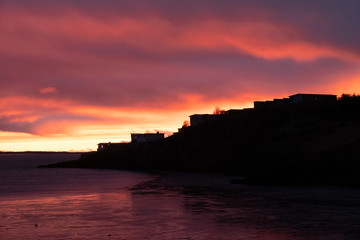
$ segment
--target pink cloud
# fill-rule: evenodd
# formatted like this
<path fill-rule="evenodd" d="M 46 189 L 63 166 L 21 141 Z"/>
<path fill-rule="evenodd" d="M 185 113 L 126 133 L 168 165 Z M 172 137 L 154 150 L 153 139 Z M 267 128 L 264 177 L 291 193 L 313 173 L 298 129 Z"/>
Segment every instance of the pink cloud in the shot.
<path fill-rule="evenodd" d="M 54 93 L 58 90 L 56 88 L 52 87 L 47 87 L 39 89 L 39 92 L 42 94 L 49 94 Z"/>
<path fill-rule="evenodd" d="M 10 8 L 10 10 L 1 14 L 8 20 L 0 25 L 4 33 L 1 51 L 10 54 L 28 54 L 47 57 L 51 56 L 64 58 L 71 57 L 73 61 L 95 56 L 90 52 L 84 52 L 78 42 L 84 42 L 85 46 L 110 45 L 120 46 L 124 44 L 129 47 L 133 47 L 144 52 L 150 51 L 156 54 L 177 54 L 184 51 L 193 51 L 197 49 L 212 51 L 222 51 L 230 49 L 265 59 L 290 59 L 305 61 L 331 57 L 342 59 L 359 60 L 359 56 L 355 53 L 339 46 L 323 42 L 321 45 L 308 39 L 300 29 L 296 29 L 291 23 L 269 22 L 269 19 L 260 17 L 255 21 L 236 21 L 230 22 L 226 19 L 203 19 L 190 23 L 176 24 L 169 19 L 165 19 L 155 14 L 144 16 L 144 18 L 115 16 L 106 19 L 100 18 L 72 9 L 66 9 L 52 15 L 45 14 L 41 15 L 24 9 Z M 7 48 L 9 44 L 17 47 Z M 267 15 L 262 9 L 261 14 Z"/>
<path fill-rule="evenodd" d="M 85 128 L 97 129 L 107 125 L 116 128 L 135 126 L 144 129 L 166 129 L 156 124 L 171 122 L 172 129 L 179 127 L 188 115 L 197 111 L 211 112 L 215 106 L 230 107 L 248 107 L 252 101 L 286 96 L 298 92 L 327 90 L 338 95 L 341 88 L 357 91 L 356 81 L 360 73 L 357 28 L 346 22 L 348 9 L 336 8 L 331 5 L 326 9 L 314 3 L 313 8 L 296 3 L 273 6 L 266 1 L 247 2 L 241 1 L 227 1 L 226 5 L 218 1 L 201 1 L 177 3 L 172 1 L 162 1 L 110 2 L 105 1 L 84 3 L 72 1 L 53 1 L 56 7 L 46 1 L 40 1 L 36 8 L 21 0 L 3 1 L 0 11 L 0 62 L 2 69 L 0 76 L 0 130 L 45 135 L 70 134 Z M 336 20 L 332 16 L 333 10 L 344 17 Z M 303 14 L 305 8 L 308 14 Z"/>

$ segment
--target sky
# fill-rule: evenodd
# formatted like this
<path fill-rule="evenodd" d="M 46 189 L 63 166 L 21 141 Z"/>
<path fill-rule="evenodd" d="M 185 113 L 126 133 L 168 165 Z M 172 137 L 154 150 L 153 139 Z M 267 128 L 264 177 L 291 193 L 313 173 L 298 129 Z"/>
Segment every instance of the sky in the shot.
<path fill-rule="evenodd" d="M 175 132 L 192 113 L 211 113 L 216 106 L 224 109 L 253 107 L 253 101 L 287 97 L 295 93 L 349 94 L 360 93 L 360 13 L 360 1 L 355 0 L 137 0 L 0 0 L 0 151 L 85 151 L 96 150 L 98 142 L 121 142 L 130 140 L 130 133 L 161 132 Z"/>

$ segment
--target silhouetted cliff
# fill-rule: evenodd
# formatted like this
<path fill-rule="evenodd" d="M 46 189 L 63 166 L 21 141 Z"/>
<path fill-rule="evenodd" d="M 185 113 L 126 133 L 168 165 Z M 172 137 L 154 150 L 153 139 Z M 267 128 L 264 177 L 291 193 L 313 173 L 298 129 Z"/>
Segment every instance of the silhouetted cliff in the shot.
<path fill-rule="evenodd" d="M 108 168 L 122 169 L 204 171 L 221 171 L 246 176 L 244 182 L 256 184 L 337 184 L 360 185 L 360 103 L 348 99 L 332 105 L 299 105 L 276 107 L 270 109 L 252 110 L 231 114 L 225 114 L 213 120 L 198 126 L 183 128 L 181 132 L 163 140 L 148 144 L 125 144 L 119 149 L 108 152 L 85 153 L 79 160 L 55 165 L 63 167 Z"/>

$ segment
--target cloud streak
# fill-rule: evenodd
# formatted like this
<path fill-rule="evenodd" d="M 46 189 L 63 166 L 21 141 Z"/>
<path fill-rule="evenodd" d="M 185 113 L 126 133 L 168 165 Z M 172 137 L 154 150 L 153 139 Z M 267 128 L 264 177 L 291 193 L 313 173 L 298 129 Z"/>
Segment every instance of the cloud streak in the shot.
<path fill-rule="evenodd" d="M 48 94 L 55 93 L 57 91 L 56 88 L 52 87 L 47 87 L 39 89 L 39 92 L 42 94 Z"/>
<path fill-rule="evenodd" d="M 132 125 L 152 129 L 162 126 L 151 126 L 156 121 L 165 124 L 166 120 L 172 124 L 172 129 L 176 129 L 175 123 L 181 124 L 184 119 L 178 119 L 178 114 L 166 119 L 169 113 L 182 113 L 182 117 L 195 112 L 211 108 L 215 105 L 247 106 L 254 100 L 285 96 L 298 92 L 320 92 L 338 94 L 345 90 L 357 92 L 357 85 L 353 83 L 360 75 L 360 35 L 356 25 L 360 20 L 357 10 L 360 6 L 358 1 L 349 0 L 344 2 L 330 0 L 308 1 L 264 1 L 201 0 L 193 1 L 150 0 L 118 1 L 109 0 L 43 1 L 2 0 L 0 8 L 0 63 L 2 67 L 0 74 L 0 102 L 5 103 L 0 109 L 0 131 L 23 132 L 38 135 L 72 134 L 84 126 L 101 129 L 105 125 L 121 128 Z"/>

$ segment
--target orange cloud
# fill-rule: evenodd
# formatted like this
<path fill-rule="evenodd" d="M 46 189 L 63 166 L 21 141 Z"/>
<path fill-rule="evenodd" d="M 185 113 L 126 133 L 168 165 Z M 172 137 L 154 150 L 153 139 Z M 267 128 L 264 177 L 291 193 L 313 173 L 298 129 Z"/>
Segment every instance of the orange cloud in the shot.
<path fill-rule="evenodd" d="M 0 62 L 2 69 L 0 76 L 0 131 L 11 144 L 16 144 L 12 136 L 42 142 L 49 140 L 60 139 L 89 142 L 95 146 L 96 141 L 115 141 L 128 140 L 132 131 L 140 132 L 155 129 L 174 132 L 192 113 L 211 113 L 216 105 L 225 109 L 251 107 L 253 101 L 284 97 L 297 92 L 323 92 L 339 94 L 343 91 L 352 92 L 359 88 L 359 49 L 343 41 L 344 35 L 338 33 L 339 28 L 324 34 L 342 19 L 330 22 L 321 11 L 318 17 L 309 19 L 302 13 L 295 12 L 305 18 L 298 20 L 290 15 L 294 12 L 287 13 L 266 4 L 259 8 L 255 5 L 235 3 L 230 7 L 226 4 L 216 5 L 214 1 L 205 6 L 193 1 L 191 8 L 181 5 L 187 14 L 177 14 L 178 9 L 169 6 L 167 2 L 146 5 L 148 9 L 139 9 L 138 5 L 130 7 L 130 14 L 121 8 L 123 1 L 95 9 L 91 2 L 88 7 L 68 1 L 57 3 L 55 8 L 45 3 L 38 9 L 21 2 L 14 4 L 9 1 L 0 8 Z M 317 26 L 323 21 L 324 32 Z M 316 31 L 310 29 L 314 24 Z"/>

